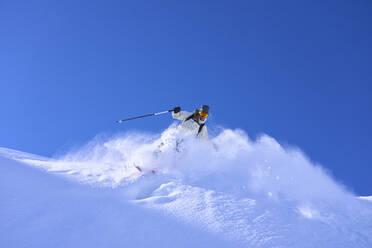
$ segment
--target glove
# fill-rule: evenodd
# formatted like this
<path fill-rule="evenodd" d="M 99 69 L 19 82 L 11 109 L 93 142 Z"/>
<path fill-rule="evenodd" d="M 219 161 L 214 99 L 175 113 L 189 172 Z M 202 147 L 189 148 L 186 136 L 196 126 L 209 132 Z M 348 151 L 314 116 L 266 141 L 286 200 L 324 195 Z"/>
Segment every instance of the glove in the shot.
<path fill-rule="evenodd" d="M 173 110 L 174 113 L 179 113 L 181 110 L 181 108 L 179 107 L 175 107 Z"/>

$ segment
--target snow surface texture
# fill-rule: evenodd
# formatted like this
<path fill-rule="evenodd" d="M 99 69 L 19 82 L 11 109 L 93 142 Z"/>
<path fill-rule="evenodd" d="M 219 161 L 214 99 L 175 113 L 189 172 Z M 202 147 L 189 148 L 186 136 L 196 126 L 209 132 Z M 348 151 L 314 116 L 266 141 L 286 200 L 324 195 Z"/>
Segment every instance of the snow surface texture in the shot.
<path fill-rule="evenodd" d="M 105 140 L 98 138 L 78 150 L 70 152 L 63 157 L 51 159 L 0 148 L 0 167 L 11 175 L 2 181 L 1 199 L 6 200 L 6 204 L 0 205 L 0 247 L 19 247 L 23 239 L 12 239 L 13 236 L 22 234 L 32 215 L 40 216 L 43 220 L 37 222 L 36 230 L 25 230 L 33 237 L 25 247 L 37 247 L 43 244 L 76 247 L 87 244 L 91 247 L 100 247 L 105 244 L 144 247 L 162 247 L 166 246 L 185 247 L 355 247 L 372 247 L 372 201 L 355 197 L 318 165 L 314 165 L 298 148 L 284 148 L 271 137 L 263 136 L 253 142 L 242 130 L 223 130 L 207 143 L 181 135 L 172 125 L 160 135 L 128 134 Z M 42 180 L 35 178 L 38 186 L 45 179 L 51 186 L 50 190 L 34 188 L 32 183 L 25 190 L 43 204 L 27 205 L 27 213 L 23 212 L 23 201 L 13 200 L 8 191 L 20 194 L 12 186 L 12 168 L 9 161 L 16 161 L 35 166 L 71 179 L 67 180 L 49 176 Z M 57 243 L 42 243 L 45 234 L 39 231 L 47 228 L 50 235 L 54 236 Z M 72 229 L 67 239 L 59 240 L 59 229 L 68 230 Z M 54 181 L 65 182 L 65 186 L 56 185 Z M 79 243 L 73 233 L 74 229 L 79 235 Z M 49 230 L 51 225 L 56 231 Z M 136 167 L 142 168 L 142 174 Z M 51 206 L 51 210 L 44 205 Z"/>

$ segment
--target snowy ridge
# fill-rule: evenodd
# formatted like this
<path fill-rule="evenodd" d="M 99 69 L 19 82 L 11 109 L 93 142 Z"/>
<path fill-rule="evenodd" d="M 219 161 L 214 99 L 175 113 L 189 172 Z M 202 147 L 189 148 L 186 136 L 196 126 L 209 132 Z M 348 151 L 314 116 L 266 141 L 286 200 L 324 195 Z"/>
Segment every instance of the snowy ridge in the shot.
<path fill-rule="evenodd" d="M 365 200 L 372 201 L 372 196 L 361 196 L 360 198 Z"/>
<path fill-rule="evenodd" d="M 80 182 L 102 188 L 114 189 L 126 201 L 151 211 L 156 211 L 208 234 L 219 236 L 231 246 L 244 247 L 370 247 L 372 243 L 372 207 L 369 202 L 356 197 L 335 181 L 318 165 L 312 164 L 298 148 L 284 148 L 271 137 L 263 136 L 253 142 L 242 130 L 223 130 L 209 142 L 202 142 L 182 136 L 172 126 L 160 135 L 129 134 L 105 140 L 96 139 L 77 151 L 73 151 L 60 158 L 48 159 L 1 148 L 0 154 L 18 161 L 45 169 L 50 172 L 61 174 Z M 145 173 L 139 173 L 135 166 L 142 168 Z M 152 169 L 158 171 L 155 175 L 151 173 Z M 183 141 L 175 148 L 179 140 Z M 220 247 L 226 247 L 223 242 Z"/>
<path fill-rule="evenodd" d="M 51 159 L 37 155 L 32 154 L 19 151 L 12 149 L 1 147 L 0 148 L 0 156 L 5 157 L 16 160 L 20 160 L 27 161 L 25 160 L 36 161 L 47 161 Z"/>

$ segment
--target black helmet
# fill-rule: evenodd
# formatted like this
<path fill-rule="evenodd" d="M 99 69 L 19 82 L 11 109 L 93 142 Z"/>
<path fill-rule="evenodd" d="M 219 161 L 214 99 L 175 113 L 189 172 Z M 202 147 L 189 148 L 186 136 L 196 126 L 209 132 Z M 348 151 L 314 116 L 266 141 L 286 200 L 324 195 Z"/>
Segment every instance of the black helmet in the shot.
<path fill-rule="evenodd" d="M 200 110 L 202 113 L 209 114 L 209 106 L 207 105 L 202 105 L 202 106 Z"/>

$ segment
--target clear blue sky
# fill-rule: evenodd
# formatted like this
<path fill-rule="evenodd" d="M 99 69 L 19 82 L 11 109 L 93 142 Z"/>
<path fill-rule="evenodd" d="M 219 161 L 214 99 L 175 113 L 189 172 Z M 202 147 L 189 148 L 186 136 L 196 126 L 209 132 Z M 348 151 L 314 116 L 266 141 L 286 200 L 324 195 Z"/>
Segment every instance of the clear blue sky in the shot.
<path fill-rule="evenodd" d="M 337 179 L 359 194 L 372 195 L 371 119 L 372 73 L 372 2 L 365 0 L 355 1 L 107 1 L 32 1 L 3 0 L 0 4 L 0 146 L 49 156 L 89 140 L 99 133 L 113 133 L 135 129 L 157 133 L 171 123 L 170 115 L 134 121 L 121 126 L 113 122 L 118 119 L 168 109 L 178 105 L 190 110 L 203 104 L 210 104 L 212 113 L 209 124 L 243 129 L 253 138 L 264 132 L 286 144 L 297 145 L 314 161 L 331 170 Z"/>

